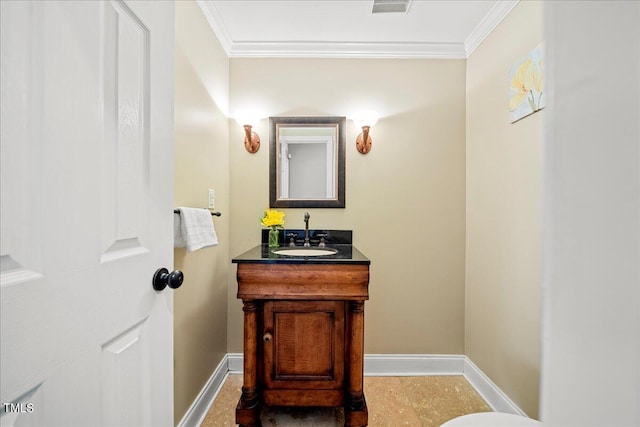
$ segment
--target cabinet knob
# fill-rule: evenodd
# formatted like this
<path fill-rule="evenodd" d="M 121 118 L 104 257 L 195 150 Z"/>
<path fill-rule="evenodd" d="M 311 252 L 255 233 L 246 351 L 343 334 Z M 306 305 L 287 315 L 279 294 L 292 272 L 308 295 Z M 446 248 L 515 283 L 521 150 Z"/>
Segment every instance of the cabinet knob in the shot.
<path fill-rule="evenodd" d="M 264 334 L 263 339 L 264 342 L 270 342 L 272 339 L 272 334 L 267 332 L 267 333 Z"/>

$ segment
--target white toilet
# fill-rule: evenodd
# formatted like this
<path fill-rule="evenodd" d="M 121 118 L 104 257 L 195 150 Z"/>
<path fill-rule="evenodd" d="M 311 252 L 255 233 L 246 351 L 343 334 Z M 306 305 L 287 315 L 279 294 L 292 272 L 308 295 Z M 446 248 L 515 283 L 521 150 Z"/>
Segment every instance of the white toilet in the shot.
<path fill-rule="evenodd" d="M 542 422 L 522 416 L 504 413 L 492 412 L 484 412 L 464 415 L 451 420 L 441 425 L 441 427 L 542 427 Z"/>

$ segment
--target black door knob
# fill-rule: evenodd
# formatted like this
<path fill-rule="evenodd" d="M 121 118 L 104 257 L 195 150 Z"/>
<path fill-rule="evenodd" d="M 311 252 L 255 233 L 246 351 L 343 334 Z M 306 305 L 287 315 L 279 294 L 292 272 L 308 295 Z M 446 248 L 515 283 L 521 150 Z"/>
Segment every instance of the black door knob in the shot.
<path fill-rule="evenodd" d="M 184 276 L 182 272 L 178 270 L 175 270 L 170 273 L 166 268 L 159 268 L 154 274 L 152 283 L 154 290 L 158 291 L 162 291 L 168 286 L 173 289 L 177 289 L 183 284 Z"/>

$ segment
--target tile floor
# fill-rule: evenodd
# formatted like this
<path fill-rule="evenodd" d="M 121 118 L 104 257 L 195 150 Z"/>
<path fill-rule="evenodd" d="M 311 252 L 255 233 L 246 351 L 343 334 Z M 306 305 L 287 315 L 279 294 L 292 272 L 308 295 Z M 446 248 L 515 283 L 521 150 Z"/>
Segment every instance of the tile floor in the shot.
<path fill-rule="evenodd" d="M 366 377 L 364 386 L 369 414 L 369 427 L 419 426 L 426 427 L 435 427 L 455 417 L 469 413 L 492 411 L 463 376 L 427 376 L 423 377 Z M 304 426 L 325 427 L 344 426 L 344 415 L 341 408 L 264 408 L 261 417 L 264 427 L 297 427 Z M 242 375 L 229 375 L 201 426 L 210 427 L 235 426 L 235 408 L 241 392 Z"/>

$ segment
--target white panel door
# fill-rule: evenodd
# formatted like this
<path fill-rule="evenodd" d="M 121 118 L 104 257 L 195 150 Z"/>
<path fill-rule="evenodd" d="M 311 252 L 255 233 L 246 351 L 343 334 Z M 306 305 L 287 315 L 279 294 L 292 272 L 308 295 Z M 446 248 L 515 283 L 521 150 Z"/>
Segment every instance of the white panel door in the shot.
<path fill-rule="evenodd" d="M 172 267 L 173 95 L 173 2 L 93 1 L 0 1 L 1 198 L 0 275 L 1 308 L 0 423 L 4 426 L 173 426 L 172 289 L 155 292 L 150 281 L 157 267 Z"/>

